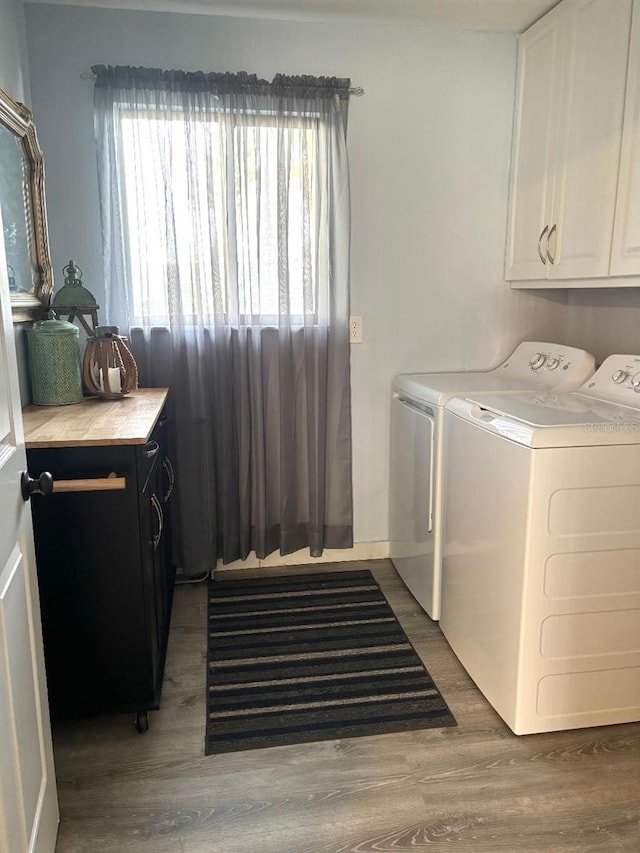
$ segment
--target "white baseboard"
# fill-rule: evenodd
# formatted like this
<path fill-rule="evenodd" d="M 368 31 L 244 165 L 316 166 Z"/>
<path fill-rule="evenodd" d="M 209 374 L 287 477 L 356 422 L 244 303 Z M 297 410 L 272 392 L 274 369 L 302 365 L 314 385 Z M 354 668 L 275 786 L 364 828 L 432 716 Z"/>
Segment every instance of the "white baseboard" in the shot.
<path fill-rule="evenodd" d="M 325 549 L 321 557 L 312 557 L 306 548 L 285 556 L 275 553 L 262 560 L 257 558 L 253 552 L 244 560 L 240 560 L 224 565 L 219 561 L 215 571 L 231 571 L 239 569 L 253 569 L 267 567 L 322 564 L 328 563 L 360 560 L 383 559 L 389 557 L 389 541 L 376 541 L 355 543 L 351 549 Z"/>

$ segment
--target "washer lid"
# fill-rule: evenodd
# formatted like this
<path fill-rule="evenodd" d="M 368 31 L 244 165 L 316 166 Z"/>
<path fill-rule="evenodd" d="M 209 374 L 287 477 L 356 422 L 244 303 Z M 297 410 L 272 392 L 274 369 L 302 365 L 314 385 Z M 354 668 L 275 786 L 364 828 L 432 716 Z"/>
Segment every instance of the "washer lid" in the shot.
<path fill-rule="evenodd" d="M 393 384 L 395 392 L 432 405 L 443 406 L 453 397 L 485 392 L 510 393 L 515 391 L 538 390 L 574 391 L 592 375 L 595 366 L 593 356 L 582 350 L 558 344 L 543 342 L 526 341 L 519 344 L 509 357 L 497 367 L 489 371 L 459 371 L 455 372 L 403 374 L 395 377 Z"/>
<path fill-rule="evenodd" d="M 420 374 L 406 374 L 397 376 L 393 383 L 394 390 L 411 397 L 438 406 L 444 406 L 452 397 L 489 392 L 502 393 L 520 391 L 527 387 L 544 389 L 548 386 L 541 382 L 537 385 L 533 382 L 526 382 L 521 378 L 492 372 L 467 372 Z"/>
<path fill-rule="evenodd" d="M 552 394 L 519 393 L 506 396 L 481 394 L 465 399 L 452 399 L 447 407 L 448 411 L 483 428 L 523 445 L 534 448 L 640 444 L 640 409 L 600 400 L 578 393 L 556 395 Z"/>

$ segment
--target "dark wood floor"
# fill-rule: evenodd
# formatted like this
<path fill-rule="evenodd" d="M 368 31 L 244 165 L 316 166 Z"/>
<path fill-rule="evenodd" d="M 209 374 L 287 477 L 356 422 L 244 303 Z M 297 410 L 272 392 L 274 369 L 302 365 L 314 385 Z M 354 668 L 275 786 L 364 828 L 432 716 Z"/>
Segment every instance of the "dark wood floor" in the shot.
<path fill-rule="evenodd" d="M 231 853 L 387 853 L 427 851 L 436 843 L 449 853 L 607 853 L 640 851 L 640 723 L 523 737 L 513 736 L 468 678 L 438 629 L 410 597 L 388 560 L 342 565 L 346 569 L 370 567 L 457 719 L 458 727 L 204 757 L 206 601 L 205 585 L 182 586 L 176 592 L 162 709 L 152 715 L 149 733 L 139 736 L 129 718 L 115 717 L 57 726 L 54 733 L 61 822 L 57 853 Z"/>

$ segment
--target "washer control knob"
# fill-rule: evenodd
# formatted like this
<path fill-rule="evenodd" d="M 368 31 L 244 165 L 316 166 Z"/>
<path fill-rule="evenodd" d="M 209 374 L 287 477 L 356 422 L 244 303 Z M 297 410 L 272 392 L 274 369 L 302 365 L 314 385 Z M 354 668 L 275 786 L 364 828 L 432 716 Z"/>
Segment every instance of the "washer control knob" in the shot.
<path fill-rule="evenodd" d="M 614 383 L 619 384 L 623 383 L 627 380 L 629 376 L 629 372 L 623 369 L 619 369 L 614 372 L 611 378 Z"/>
<path fill-rule="evenodd" d="M 546 362 L 547 369 L 552 370 L 557 369 L 560 363 L 560 359 L 557 357 L 549 357 Z"/>
<path fill-rule="evenodd" d="M 532 356 L 529 362 L 529 366 L 530 366 L 532 370 L 538 370 L 546 363 L 547 357 L 544 353 L 538 352 Z"/>
<path fill-rule="evenodd" d="M 631 385 L 636 392 L 640 393 L 640 371 L 631 378 Z"/>

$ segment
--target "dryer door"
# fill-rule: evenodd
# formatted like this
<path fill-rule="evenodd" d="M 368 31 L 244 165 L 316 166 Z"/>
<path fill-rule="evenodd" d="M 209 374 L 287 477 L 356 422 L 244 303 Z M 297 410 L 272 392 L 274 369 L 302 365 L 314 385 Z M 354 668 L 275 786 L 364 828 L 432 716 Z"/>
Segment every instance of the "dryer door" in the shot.
<path fill-rule="evenodd" d="M 420 541 L 424 534 L 432 531 L 433 523 L 433 475 L 434 421 L 433 414 L 413 401 L 394 394 L 392 403 L 391 434 L 390 491 L 403 513 L 413 521 L 413 541 Z"/>

